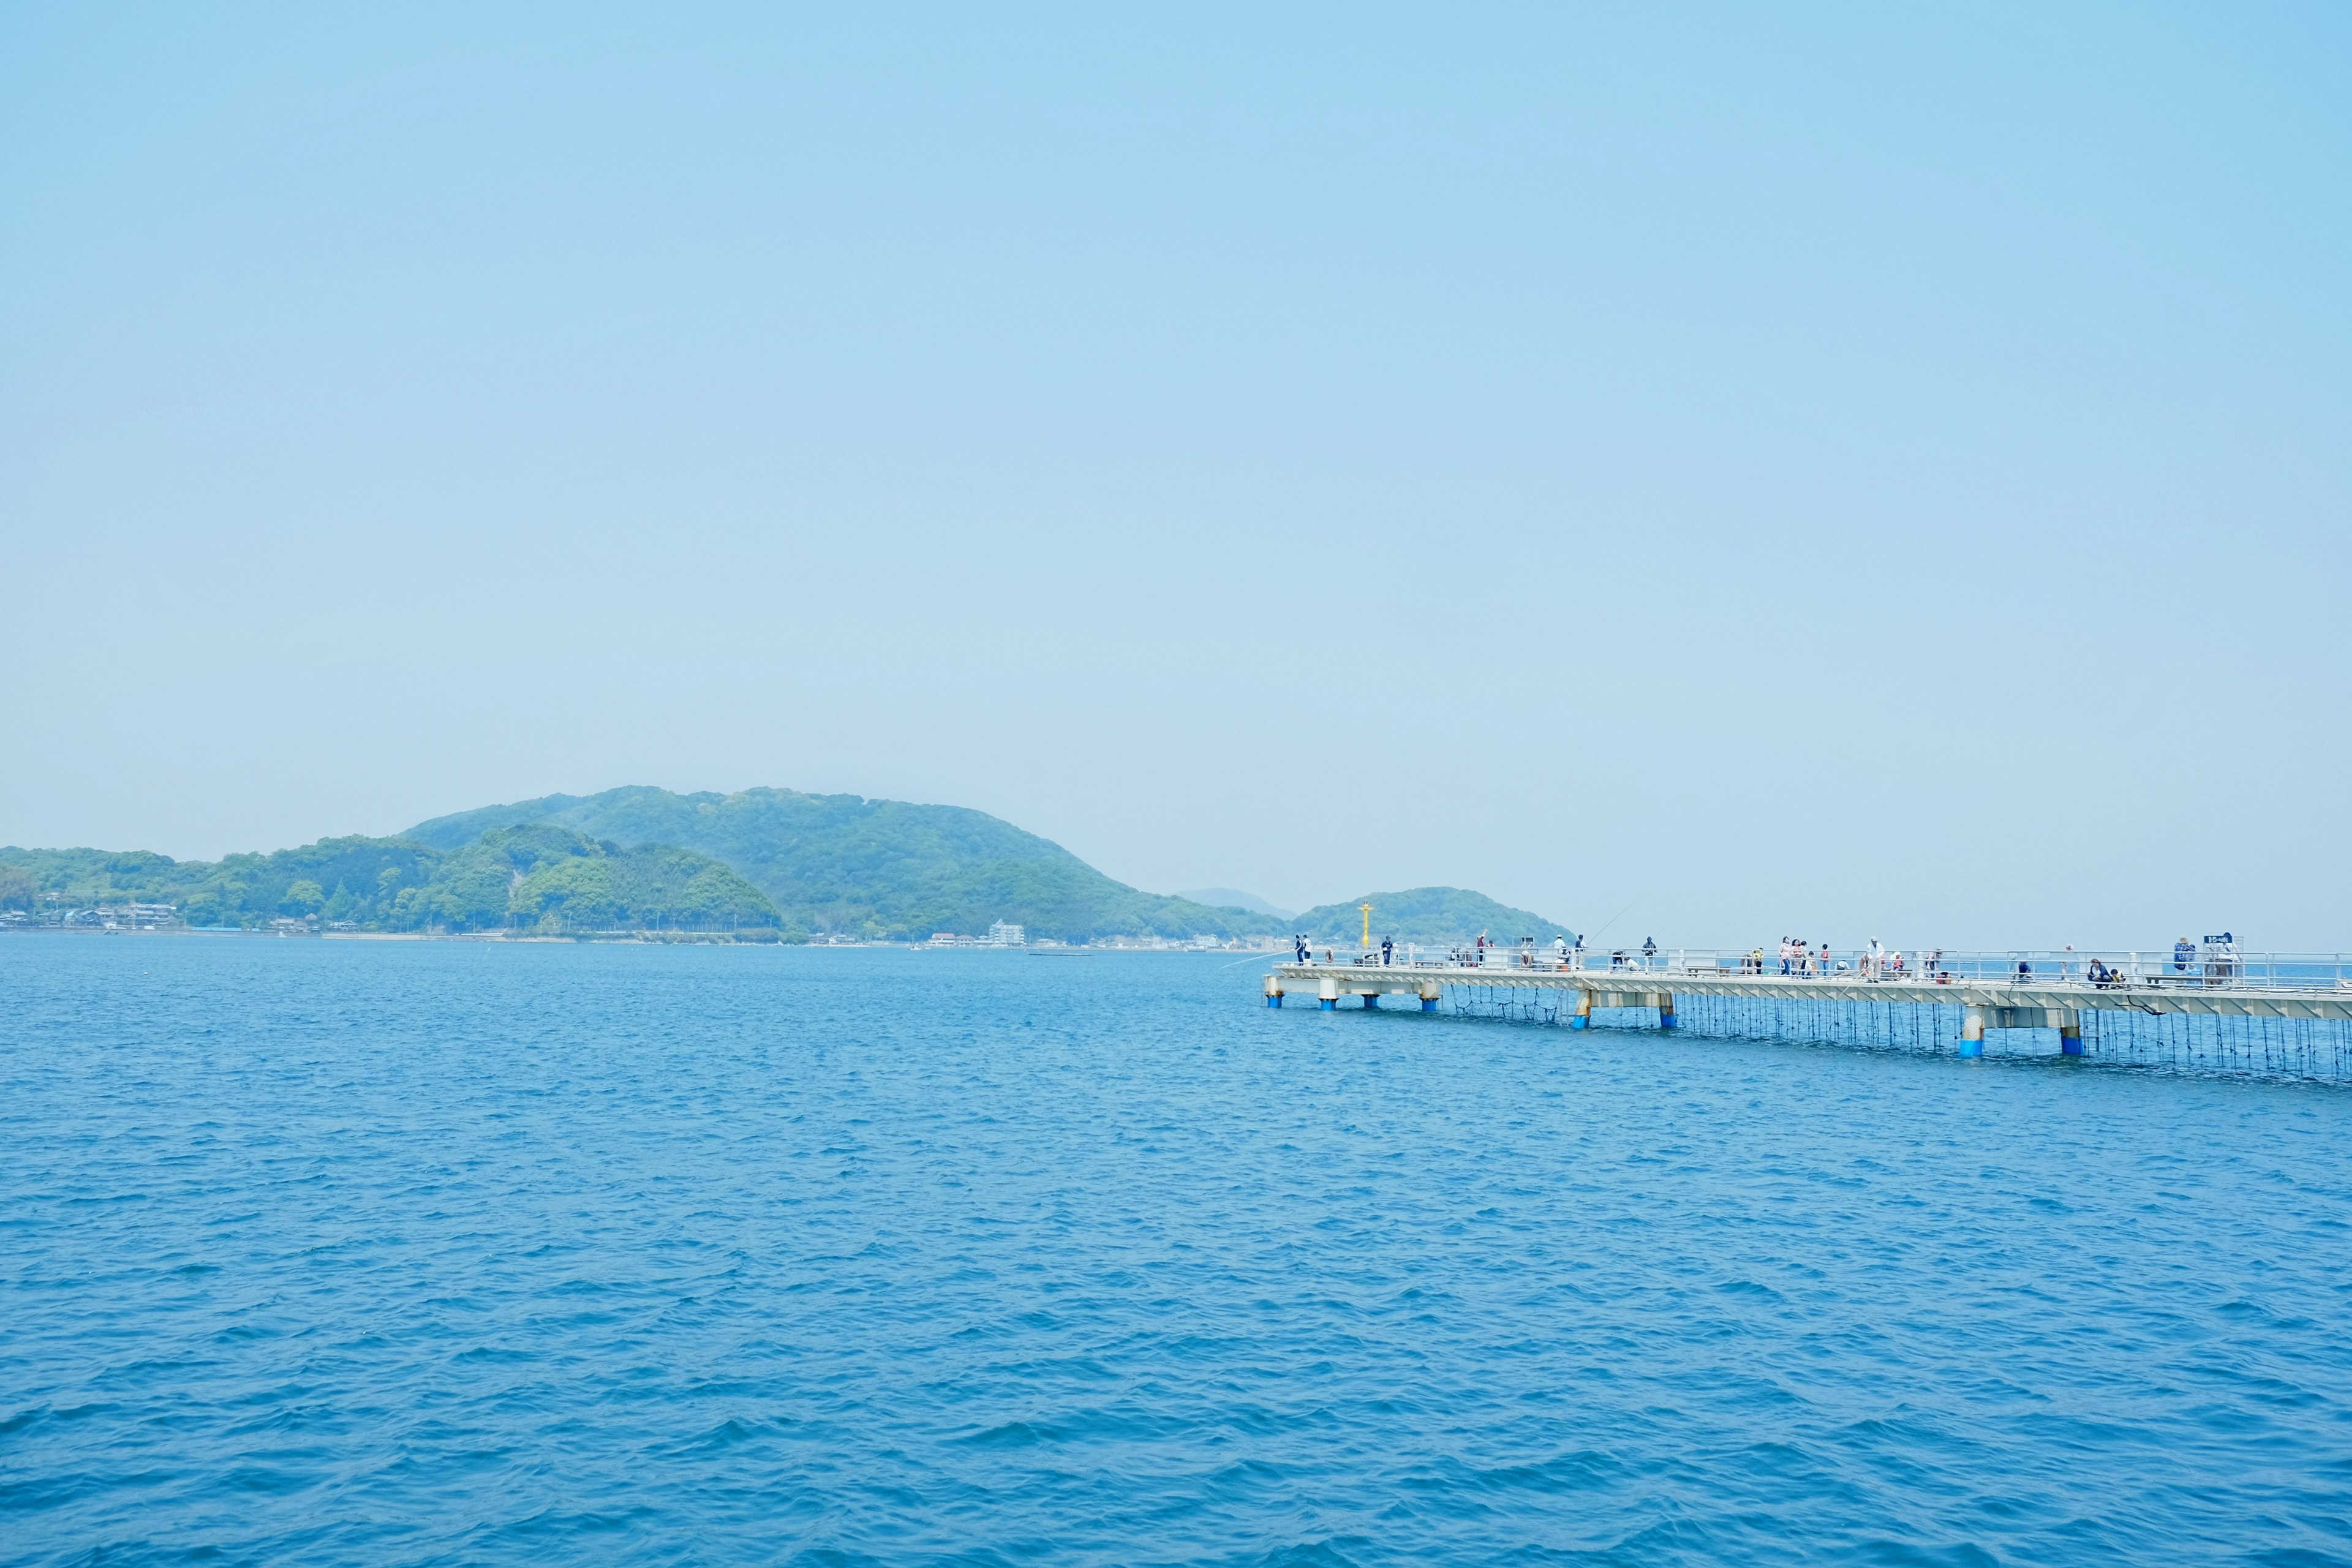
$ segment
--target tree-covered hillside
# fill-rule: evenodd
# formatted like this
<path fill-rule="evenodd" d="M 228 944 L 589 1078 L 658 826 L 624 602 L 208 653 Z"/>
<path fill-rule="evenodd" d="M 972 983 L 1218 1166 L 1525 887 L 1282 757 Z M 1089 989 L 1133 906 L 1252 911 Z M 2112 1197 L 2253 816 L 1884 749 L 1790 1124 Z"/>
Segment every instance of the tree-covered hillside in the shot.
<path fill-rule="evenodd" d="M 456 929 L 491 929 L 501 925 L 561 931 L 650 929 L 740 930 L 780 925 L 775 907 L 759 890 L 730 868 L 709 857 L 672 846 L 645 845 L 625 848 L 546 823 L 496 829 L 443 858 L 422 900 L 430 922 Z"/>
<path fill-rule="evenodd" d="M 763 788 L 726 795 L 627 787 L 589 796 L 555 795 L 431 819 L 396 838 L 340 837 L 278 852 L 183 863 L 145 852 L 0 849 L 0 909 L 47 906 L 49 893 L 82 908 L 134 901 L 177 904 L 191 924 L 258 928 L 282 918 L 385 931 L 772 930 L 790 942 L 829 931 L 872 940 L 919 940 L 937 930 L 978 934 L 1000 920 L 1025 926 L 1033 938 L 1311 934 L 1319 944 L 1352 945 L 1360 929 L 1356 899 L 1289 917 L 1146 893 L 1111 879 L 1058 846 L 977 810 Z M 1462 889 L 1424 888 L 1372 894 L 1374 935 L 1433 946 L 1485 933 L 1500 942 L 1569 934 L 1557 923 Z"/>
<path fill-rule="evenodd" d="M 263 928 L 280 919 L 389 931 L 524 929 L 555 933 L 594 931 L 774 929 L 781 921 L 769 900 L 722 863 L 691 851 L 654 845 L 627 849 L 543 824 L 499 829 L 452 853 L 410 840 L 344 837 L 274 853 L 231 855 L 217 862 L 180 862 L 145 852 L 0 849 L 0 900 L 27 909 L 58 902 L 84 908 L 137 902 L 174 904 L 192 926 Z"/>
<path fill-rule="evenodd" d="M 456 849 L 490 830 L 541 820 L 619 844 L 656 842 L 684 846 L 725 862 L 764 892 L 781 913 L 788 936 L 829 931 L 876 939 L 919 939 L 937 930 L 977 933 L 999 920 L 1022 924 L 1034 936 L 1073 940 L 1123 934 L 1274 934 L 1286 928 L 1266 916 L 1149 894 L 1113 880 L 1058 846 L 974 809 L 759 788 L 730 795 L 685 795 L 638 785 L 583 797 L 559 795 L 435 818 L 404 836 L 438 849 Z"/>
<path fill-rule="evenodd" d="M 1482 933 L 1507 945 L 1530 935 L 1546 943 L 1559 936 L 1574 942 L 1574 932 L 1531 912 L 1505 906 L 1475 891 L 1446 887 L 1428 887 L 1391 892 L 1372 892 L 1345 902 L 1320 906 L 1297 915 L 1292 930 L 1308 934 L 1318 945 L 1353 946 L 1362 938 L 1361 903 L 1374 905 L 1370 919 L 1373 942 L 1388 936 L 1398 942 L 1436 946 L 1471 941 Z"/>

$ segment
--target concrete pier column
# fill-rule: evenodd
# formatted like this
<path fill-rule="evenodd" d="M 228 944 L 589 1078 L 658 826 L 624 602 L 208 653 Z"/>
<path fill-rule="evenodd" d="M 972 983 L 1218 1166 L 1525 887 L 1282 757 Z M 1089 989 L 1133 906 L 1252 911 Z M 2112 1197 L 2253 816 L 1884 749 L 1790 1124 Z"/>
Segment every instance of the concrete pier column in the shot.
<path fill-rule="evenodd" d="M 1958 1053 L 1961 1058 L 1978 1058 L 1982 1055 L 1985 1023 L 1985 1010 L 1979 1006 L 1971 1005 L 1965 1007 Z"/>
<path fill-rule="evenodd" d="M 1436 1011 L 1441 995 L 1441 987 L 1438 982 L 1425 981 L 1420 984 L 1418 992 L 1422 1011 L 1425 1013 Z"/>
<path fill-rule="evenodd" d="M 1336 978 L 1327 976 L 1321 980 L 1319 993 L 1320 1010 L 1335 1010 L 1339 993 Z"/>
<path fill-rule="evenodd" d="M 1365 1010 L 1377 1010 L 1379 1005 L 1380 994 L 1371 992 L 1361 993 L 1362 1000 L 1362 1005 Z"/>
<path fill-rule="evenodd" d="M 1278 976 L 1270 974 L 1265 978 L 1265 988 L 1266 1004 L 1269 1007 L 1277 1008 L 1282 1005 L 1283 991 Z"/>
<path fill-rule="evenodd" d="M 1675 1008 L 1675 998 L 1672 993 L 1658 994 L 1654 1000 L 1659 1014 L 1661 1029 L 1671 1030 L 1676 1027 L 1676 1019 Z"/>
<path fill-rule="evenodd" d="M 1580 989 L 1577 993 L 1577 1000 L 1574 1014 L 1570 1020 L 1570 1028 L 1578 1030 L 1589 1028 L 1592 1005 L 1592 992 Z"/>
<path fill-rule="evenodd" d="M 2060 1037 L 2060 1048 L 2063 1056 L 2080 1057 L 2084 1054 L 2079 1012 L 2072 1008 L 2054 1010 L 2061 1015 L 2057 1020 Z"/>

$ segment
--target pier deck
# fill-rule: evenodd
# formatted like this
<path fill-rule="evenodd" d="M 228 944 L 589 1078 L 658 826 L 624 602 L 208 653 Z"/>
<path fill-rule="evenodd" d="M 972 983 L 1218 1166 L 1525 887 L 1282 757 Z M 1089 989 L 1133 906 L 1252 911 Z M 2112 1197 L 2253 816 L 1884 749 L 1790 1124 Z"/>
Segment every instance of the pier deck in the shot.
<path fill-rule="evenodd" d="M 1313 994 L 1327 1011 L 1347 997 L 1376 1009 L 1384 995 L 1413 996 L 1423 1012 L 1450 1011 L 1593 1026 L 1596 1012 L 1654 1011 L 1657 1026 L 1671 1030 L 1694 1016 L 1702 1033 L 1786 1035 L 1932 1045 L 1968 1058 L 1982 1055 L 1990 1030 L 2055 1030 L 2061 1056 L 2084 1056 L 2086 1033 L 2105 1056 L 2119 1049 L 2203 1063 L 2233 1053 L 2268 1064 L 2292 1059 L 2303 1074 L 2344 1079 L 2352 1066 L 2352 990 L 2341 965 L 2312 966 L 2307 973 L 2144 972 L 2096 983 L 2070 974 L 2007 977 L 1984 971 L 1875 976 L 1846 971 L 1822 974 L 1780 974 L 1715 965 L 1580 967 L 1538 958 L 1509 963 L 1333 962 L 1277 963 L 1265 978 L 1266 1004 L 1278 1008 L 1289 994 Z"/>
<path fill-rule="evenodd" d="M 2182 977 L 2101 987 L 2081 980 L 2000 981 L 1956 975 L 1940 982 L 1916 976 L 1871 980 L 1853 975 L 1788 976 L 1671 968 L 1612 969 L 1437 964 L 1283 963 L 1267 976 L 1267 996 L 1311 993 L 1329 1002 L 1345 995 L 1411 994 L 1429 1002 L 1436 999 L 1430 988 L 1448 985 L 1513 986 L 1572 991 L 1594 997 L 1594 1007 L 1657 1007 L 1656 996 L 1689 995 L 1932 1005 L 1980 1009 L 2058 1011 L 2112 1010 L 2149 1014 L 2352 1020 L 2352 989 Z"/>

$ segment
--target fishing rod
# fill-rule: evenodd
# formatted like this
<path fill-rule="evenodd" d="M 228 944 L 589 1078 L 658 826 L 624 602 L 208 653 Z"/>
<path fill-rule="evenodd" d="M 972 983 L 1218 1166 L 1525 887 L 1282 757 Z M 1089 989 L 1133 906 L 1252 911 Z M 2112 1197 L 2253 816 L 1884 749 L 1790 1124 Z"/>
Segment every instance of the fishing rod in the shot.
<path fill-rule="evenodd" d="M 1638 902 L 1640 895 L 1638 893 L 1591 938 L 1591 945 L 1597 948 L 1601 936 Z"/>

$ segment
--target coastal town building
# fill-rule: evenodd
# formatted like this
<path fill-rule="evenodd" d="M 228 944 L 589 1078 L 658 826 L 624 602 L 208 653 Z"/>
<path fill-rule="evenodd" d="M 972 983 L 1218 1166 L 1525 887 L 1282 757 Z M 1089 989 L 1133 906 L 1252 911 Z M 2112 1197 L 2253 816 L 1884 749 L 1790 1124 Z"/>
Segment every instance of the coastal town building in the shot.
<path fill-rule="evenodd" d="M 1003 949 L 1025 947 L 1027 943 L 1024 925 L 997 921 L 983 938 L 945 931 L 933 932 L 924 945 L 935 948 L 957 947 Z"/>

